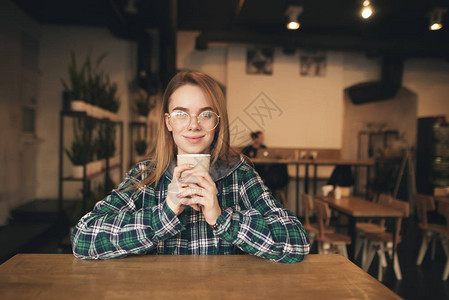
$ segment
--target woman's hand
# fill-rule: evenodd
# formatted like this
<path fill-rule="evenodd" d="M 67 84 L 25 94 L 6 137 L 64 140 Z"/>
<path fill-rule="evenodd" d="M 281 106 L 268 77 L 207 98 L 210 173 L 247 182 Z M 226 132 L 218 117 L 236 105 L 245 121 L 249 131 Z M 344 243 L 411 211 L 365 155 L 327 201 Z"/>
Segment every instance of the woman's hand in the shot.
<path fill-rule="evenodd" d="M 200 206 L 207 223 L 211 225 L 215 224 L 218 217 L 222 212 L 217 199 L 217 189 L 215 183 L 207 172 L 194 172 L 183 178 L 182 183 L 183 187 L 179 196 L 182 200 L 180 201 L 185 205 L 189 205 L 198 211 L 198 205 Z"/>
<path fill-rule="evenodd" d="M 182 164 L 184 165 L 176 166 L 174 169 L 173 177 L 171 182 L 168 186 L 168 191 L 166 201 L 167 199 L 167 204 L 174 213 L 178 216 L 185 209 L 185 205 L 181 202 L 182 198 L 178 197 L 179 195 L 187 185 L 182 184 L 179 180 L 182 172 L 193 168 L 193 166 L 188 164 Z"/>

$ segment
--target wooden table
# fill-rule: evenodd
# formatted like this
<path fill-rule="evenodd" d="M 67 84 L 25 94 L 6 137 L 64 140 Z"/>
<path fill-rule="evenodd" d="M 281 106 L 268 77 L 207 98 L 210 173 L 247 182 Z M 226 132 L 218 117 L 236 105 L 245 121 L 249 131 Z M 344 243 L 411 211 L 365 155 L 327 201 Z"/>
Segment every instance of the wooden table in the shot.
<path fill-rule="evenodd" d="M 314 195 L 316 194 L 317 184 L 317 180 L 318 166 L 341 165 L 348 165 L 352 166 L 356 168 L 361 167 L 366 167 L 368 176 L 367 177 L 367 190 L 370 183 L 370 168 L 374 165 L 375 161 L 373 160 L 353 160 L 331 159 L 288 159 L 278 158 L 280 159 L 272 158 L 251 158 L 251 161 L 255 164 L 276 164 L 295 165 L 295 177 L 296 185 L 295 189 L 296 193 L 296 216 L 299 216 L 299 203 L 300 199 L 299 190 L 299 165 L 305 165 L 304 192 L 309 194 L 309 166 L 313 166 L 313 189 Z M 357 185 L 357 179 L 355 175 L 356 184 L 355 182 L 354 187 L 358 186 Z M 357 171 L 354 173 L 357 174 Z"/>
<path fill-rule="evenodd" d="M 345 258 L 339 255 L 309 255 L 303 262 L 295 264 L 284 264 L 276 263 L 249 255 L 205 256 L 159 256 L 155 255 L 131 256 L 126 258 L 101 261 L 90 261 L 80 260 L 69 254 L 18 254 L 0 266 L 0 299 L 52 300 L 91 299 L 99 300 L 104 299 L 346 299 L 402 299 L 375 279 Z"/>
<path fill-rule="evenodd" d="M 351 245 L 349 246 L 348 253 L 349 258 L 353 261 L 355 260 L 354 256 L 355 252 L 355 244 L 357 235 L 356 232 L 356 221 L 369 218 L 370 219 L 396 219 L 396 220 L 402 216 L 402 212 L 387 206 L 372 202 L 359 197 L 353 196 L 342 197 L 338 200 L 333 197 L 316 196 L 316 198 L 326 201 L 332 209 L 334 209 L 348 216 L 349 221 L 348 226 L 348 233 L 351 237 Z M 395 235 L 393 235 L 393 244 L 395 244 Z M 393 251 L 395 251 L 394 247 Z"/>

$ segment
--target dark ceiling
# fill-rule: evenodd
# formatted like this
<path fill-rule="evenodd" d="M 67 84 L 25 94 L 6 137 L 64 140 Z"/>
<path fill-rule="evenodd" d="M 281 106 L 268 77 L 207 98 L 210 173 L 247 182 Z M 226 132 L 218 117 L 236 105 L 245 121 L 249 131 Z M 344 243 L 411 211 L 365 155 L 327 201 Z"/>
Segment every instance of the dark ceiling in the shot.
<path fill-rule="evenodd" d="M 203 32 L 197 42 L 198 48 L 207 48 L 207 43 L 216 41 L 253 43 L 258 44 L 276 44 L 291 52 L 298 47 L 315 47 L 344 50 L 363 51 L 373 55 L 388 53 L 398 54 L 406 56 L 442 56 L 447 58 L 449 53 L 449 12 L 443 15 L 444 28 L 438 31 L 429 32 L 429 12 L 436 7 L 449 8 L 449 0 L 372 0 L 376 12 L 369 20 L 364 20 L 359 16 L 362 0 L 356 0 L 174 0 L 29 0 L 12 0 L 40 23 L 47 24 L 115 27 L 118 20 L 127 26 L 129 31 L 136 31 L 144 29 L 160 29 L 166 26 L 182 30 L 198 30 Z M 285 11 L 290 4 L 300 5 L 305 9 L 300 16 L 301 29 L 294 32 L 288 32 L 285 27 L 286 20 Z M 167 18 L 167 8 L 171 3 L 176 8 L 171 10 L 172 19 Z M 130 13 L 127 7 L 134 2 L 135 13 Z M 111 14 L 116 15 L 111 20 Z"/>

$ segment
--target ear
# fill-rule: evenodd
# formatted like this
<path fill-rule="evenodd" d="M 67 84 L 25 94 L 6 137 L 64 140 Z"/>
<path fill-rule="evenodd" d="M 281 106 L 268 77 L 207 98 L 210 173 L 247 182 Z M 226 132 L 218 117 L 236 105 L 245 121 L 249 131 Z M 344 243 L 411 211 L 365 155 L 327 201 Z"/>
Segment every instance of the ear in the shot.
<path fill-rule="evenodd" d="M 164 117 L 166 126 L 169 132 L 172 132 L 173 130 L 171 125 L 170 124 L 169 119 L 167 114 L 165 114 Z"/>

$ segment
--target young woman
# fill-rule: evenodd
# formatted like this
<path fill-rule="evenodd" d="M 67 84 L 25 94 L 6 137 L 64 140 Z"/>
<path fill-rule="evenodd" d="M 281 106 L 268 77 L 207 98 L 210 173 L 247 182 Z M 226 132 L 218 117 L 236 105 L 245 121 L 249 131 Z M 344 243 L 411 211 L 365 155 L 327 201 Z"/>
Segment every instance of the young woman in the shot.
<path fill-rule="evenodd" d="M 72 246 L 75 257 L 86 259 L 105 259 L 135 254 L 237 254 L 248 253 L 279 262 L 294 263 L 303 260 L 309 251 L 309 242 L 304 229 L 296 217 L 277 202 L 252 167 L 230 149 L 228 119 L 224 96 L 218 84 L 205 73 L 184 71 L 177 74 L 169 83 L 163 97 L 158 143 L 148 161 L 140 162 L 127 175 L 126 179 L 104 199 L 97 203 L 93 211 L 81 218 L 72 233 Z M 211 154 L 210 172 L 195 172 L 190 176 L 181 178 L 181 173 L 193 167 L 187 164 L 176 166 L 176 154 Z"/>

